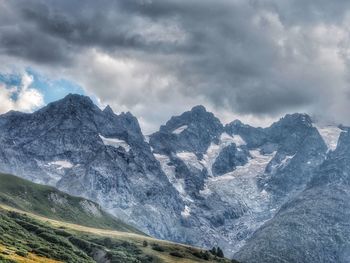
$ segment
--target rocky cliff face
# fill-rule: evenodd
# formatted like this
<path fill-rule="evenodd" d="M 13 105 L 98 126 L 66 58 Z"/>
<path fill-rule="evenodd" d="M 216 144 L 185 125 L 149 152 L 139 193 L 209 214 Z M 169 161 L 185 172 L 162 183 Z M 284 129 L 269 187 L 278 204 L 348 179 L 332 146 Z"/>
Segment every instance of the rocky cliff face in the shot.
<path fill-rule="evenodd" d="M 225 248 L 228 253 L 236 251 L 244 244 L 246 239 L 265 222 L 272 218 L 282 205 L 302 191 L 310 180 L 315 169 L 324 161 L 328 149 L 324 140 L 312 122 L 309 116 L 302 114 L 287 115 L 267 128 L 257 128 L 246 125 L 237 120 L 223 127 L 219 125 L 212 126 L 219 121 L 201 107 L 201 115 L 196 115 L 198 106 L 190 111 L 173 118 L 155 134 L 151 136 L 150 143 L 165 172 L 182 197 L 187 209 L 183 214 L 183 225 L 189 229 L 188 233 L 198 228 L 198 232 L 204 232 L 206 236 L 211 236 L 210 241 L 196 242 L 197 236 L 193 236 L 188 242 L 194 242 L 202 246 L 210 246 L 214 242 Z M 194 126 L 202 129 L 190 129 Z M 207 140 L 203 140 L 203 133 Z"/>
<path fill-rule="evenodd" d="M 69 193 L 89 198 L 97 202 L 110 212 L 124 220 L 135 225 L 145 232 L 158 237 L 205 247 L 217 245 L 224 248 L 226 255 L 231 255 L 241 249 L 257 230 L 267 222 L 278 217 L 279 210 L 304 193 L 315 173 L 334 147 L 338 139 L 339 129 L 335 127 L 316 128 L 309 117 L 303 114 L 288 115 L 267 128 L 257 128 L 244 124 L 237 120 L 225 126 L 211 113 L 202 106 L 197 106 L 179 116 L 173 117 L 146 141 L 135 118 L 129 113 L 116 114 L 108 107 L 102 111 L 87 97 L 70 95 L 60 101 L 55 102 L 32 114 L 13 112 L 0 116 L 0 170 L 18 175 L 39 183 L 52 185 Z"/>
<path fill-rule="evenodd" d="M 341 263 L 350 262 L 350 205 L 349 201 L 350 195 L 350 135 L 346 129 L 341 135 L 337 149 L 329 154 L 324 163 L 315 171 L 311 180 L 301 194 L 284 204 L 274 218 L 261 227 L 247 242 L 247 243 L 235 257 L 239 259 L 243 262 L 336 262 Z"/>
<path fill-rule="evenodd" d="M 87 97 L 75 95 L 70 95 L 62 100 L 51 104 L 44 108 L 32 114 L 25 114 L 13 112 L 3 115 L 0 122 L 1 136 L 1 145 L 0 152 L 1 160 L 0 169 L 5 172 L 16 174 L 39 183 L 52 185 L 71 194 L 86 197 L 96 201 L 107 210 L 132 223 L 151 234 L 166 238 L 175 235 L 170 224 L 176 225 L 177 214 L 185 208 L 176 191 L 160 168 L 142 134 L 136 118 L 129 113 L 116 115 L 107 107 L 103 112 Z M 169 224 L 154 224 L 154 222 L 169 222 Z"/>

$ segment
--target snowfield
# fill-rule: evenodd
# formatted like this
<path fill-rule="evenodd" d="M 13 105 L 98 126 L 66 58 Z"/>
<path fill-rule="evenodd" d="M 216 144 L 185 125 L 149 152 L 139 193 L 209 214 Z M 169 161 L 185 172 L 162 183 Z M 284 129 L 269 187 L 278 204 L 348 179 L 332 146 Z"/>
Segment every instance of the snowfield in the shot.
<path fill-rule="evenodd" d="M 105 146 L 106 145 L 111 146 L 117 148 L 121 147 L 125 149 L 126 152 L 129 152 L 131 148 L 129 144 L 123 140 L 116 138 L 108 138 L 104 137 L 101 135 L 98 136 L 102 139 L 102 140 Z"/>
<path fill-rule="evenodd" d="M 326 144 L 329 149 L 329 150 L 333 151 L 336 149 L 338 141 L 340 134 L 342 131 L 339 127 L 335 126 L 316 126 L 319 132 Z"/>
<path fill-rule="evenodd" d="M 74 165 L 70 162 L 66 160 L 57 160 L 59 161 L 54 161 L 47 164 L 50 166 L 56 166 L 58 170 L 65 169 L 69 169 L 73 167 Z"/>
<path fill-rule="evenodd" d="M 174 130 L 172 133 L 177 135 L 182 133 L 182 132 L 188 128 L 188 126 L 186 125 L 184 125 Z"/>

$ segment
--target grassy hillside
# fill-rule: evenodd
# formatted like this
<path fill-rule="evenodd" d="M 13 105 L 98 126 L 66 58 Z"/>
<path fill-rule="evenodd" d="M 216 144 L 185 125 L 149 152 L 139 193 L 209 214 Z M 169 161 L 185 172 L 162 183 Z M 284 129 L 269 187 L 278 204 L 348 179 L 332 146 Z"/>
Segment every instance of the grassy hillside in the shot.
<path fill-rule="evenodd" d="M 181 262 L 185 263 L 204 262 L 218 262 L 227 263 L 231 261 L 216 257 L 206 251 L 191 247 L 154 239 L 139 234 L 87 227 L 50 219 L 44 217 L 18 211 L 7 206 L 0 206 L 0 262 L 42 262 L 55 263 L 59 262 L 82 263 L 98 262 L 143 263 L 153 262 L 156 263 L 170 263 Z"/>
<path fill-rule="evenodd" d="M 65 262 L 74 263 L 86 263 L 95 262 L 102 263 L 127 262 L 140 263 L 168 263 L 181 262 L 185 263 L 204 262 L 220 262 L 225 263 L 230 261 L 226 259 L 216 257 L 209 252 L 192 247 L 155 239 L 147 236 L 101 210 L 98 205 L 86 199 L 74 197 L 61 192 L 54 188 L 35 184 L 11 175 L 0 174 L 0 263 L 11 263 L 15 262 L 24 263 L 44 262 L 51 263 Z"/>
<path fill-rule="evenodd" d="M 105 228 L 142 234 L 140 231 L 126 224 L 105 212 L 100 209 L 99 205 L 89 200 L 77 197 L 73 197 L 54 188 L 33 183 L 15 176 L 0 173 L 0 203 L 19 209 L 23 211 L 30 212 L 50 218 L 92 227 Z"/>

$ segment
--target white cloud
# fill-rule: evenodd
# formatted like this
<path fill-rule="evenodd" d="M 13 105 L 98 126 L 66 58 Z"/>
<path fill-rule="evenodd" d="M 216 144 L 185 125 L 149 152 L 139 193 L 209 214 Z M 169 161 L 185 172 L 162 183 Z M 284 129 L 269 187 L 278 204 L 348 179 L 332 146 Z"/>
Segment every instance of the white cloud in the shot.
<path fill-rule="evenodd" d="M 12 110 L 16 110 L 26 112 L 30 112 L 44 105 L 44 99 L 42 94 L 36 89 L 31 87 L 31 85 L 33 82 L 33 77 L 25 72 L 22 76 L 21 83 L 18 87 L 12 86 L 8 86 L 4 84 L 0 84 L 0 102 L 1 100 L 0 109 L 0 113 L 4 113 Z"/>

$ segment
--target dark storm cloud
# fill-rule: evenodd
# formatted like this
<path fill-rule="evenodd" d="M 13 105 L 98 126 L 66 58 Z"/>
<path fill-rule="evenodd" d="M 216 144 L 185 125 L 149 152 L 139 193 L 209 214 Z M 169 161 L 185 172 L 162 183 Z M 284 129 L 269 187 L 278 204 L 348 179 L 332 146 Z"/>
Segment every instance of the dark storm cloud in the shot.
<path fill-rule="evenodd" d="M 334 1 L 322 0 L 293 0 L 289 1 L 277 1 L 272 5 L 276 8 L 276 12 L 280 13 L 282 21 L 292 24 L 305 24 L 318 22 L 329 23 L 338 23 L 342 21 L 347 12 L 349 8 L 349 2 L 346 0 L 338 0 Z"/>
<path fill-rule="evenodd" d="M 7 28 L 1 30 L 1 35 L 0 44 L 2 52 L 7 54 L 32 60 L 42 63 L 47 63 L 51 64 L 53 62 L 57 63 L 68 62 L 69 57 L 69 53 L 66 53 L 64 47 L 53 38 L 49 36 L 44 36 L 39 32 L 30 27 L 23 26 L 22 28 Z"/>
<path fill-rule="evenodd" d="M 75 17 L 71 15 L 69 16 L 63 13 L 55 13 L 49 10 L 45 12 L 36 9 L 26 8 L 22 10 L 24 17 L 35 24 L 39 30 L 51 36 L 57 37 L 57 39 L 67 41 L 65 42 L 81 46 L 100 46 L 104 48 L 115 47 L 124 47 L 135 48 L 144 45 L 140 36 L 128 34 L 128 30 L 125 30 L 124 26 L 118 21 L 117 17 L 110 19 L 102 12 L 91 13 L 85 17 L 84 15 Z"/>
<path fill-rule="evenodd" d="M 26 59 L 35 63 L 44 63 L 54 70 L 56 65 L 68 65 L 90 91 L 106 101 L 115 100 L 129 108 L 154 106 L 158 101 L 160 106 L 164 98 L 181 101 L 181 97 L 201 98 L 217 109 L 229 109 L 236 113 L 274 116 L 288 111 L 305 110 L 316 114 L 328 104 L 330 116 L 334 108 L 331 104 L 340 103 L 338 95 L 345 91 L 348 83 L 348 29 L 350 2 L 343 0 L 330 1 L 294 0 L 289 1 L 271 0 L 219 0 L 215 1 L 173 0 L 68 1 L 0 0 L 0 53 Z M 126 77 L 114 78 L 108 66 L 102 72 L 101 57 L 106 61 L 131 78 L 140 76 L 151 99 L 143 99 L 145 94 L 139 91 L 140 80 L 132 86 L 133 80 Z M 95 49 L 99 59 L 86 61 L 80 55 Z M 82 76 L 86 63 L 100 73 L 94 76 Z M 134 65 L 126 68 L 137 72 L 126 73 L 124 68 L 115 61 L 131 60 Z M 118 89 L 122 85 L 129 85 L 130 95 L 126 89 L 122 97 Z M 107 87 L 95 87 L 98 82 Z M 166 75 L 166 80 L 158 81 Z"/>
<path fill-rule="evenodd" d="M 62 55 L 64 60 L 70 52 L 76 52 L 75 48 L 95 47 L 111 51 L 121 51 L 128 50 L 131 52 L 141 50 L 147 52 L 170 52 L 176 49 L 178 53 L 186 51 L 186 47 L 177 46 L 176 43 L 165 43 L 156 39 L 145 38 L 142 33 L 142 26 L 135 25 L 136 21 L 130 14 L 120 9 L 120 4 L 116 1 L 84 1 L 80 4 L 72 3 L 69 1 L 32 1 L 34 0 L 22 1 L 18 0 L 10 4 L 17 10 L 20 26 L 23 31 L 27 31 L 29 25 L 38 32 L 29 31 L 32 33 L 38 33 L 34 37 L 39 39 L 37 41 L 49 42 L 53 38 L 65 51 Z M 14 32 L 18 39 L 27 37 L 21 32 Z M 27 39 L 23 39 L 22 45 L 27 48 Z M 57 57 L 52 58 L 53 63 L 61 58 Z M 8 38 L 5 34 L 3 38 Z M 28 50 L 30 54 L 32 50 Z"/>

